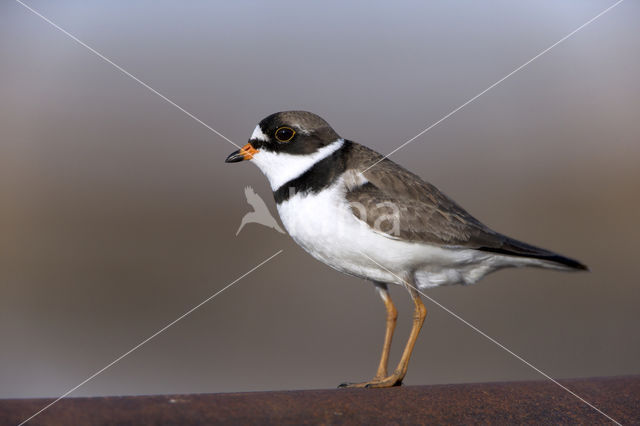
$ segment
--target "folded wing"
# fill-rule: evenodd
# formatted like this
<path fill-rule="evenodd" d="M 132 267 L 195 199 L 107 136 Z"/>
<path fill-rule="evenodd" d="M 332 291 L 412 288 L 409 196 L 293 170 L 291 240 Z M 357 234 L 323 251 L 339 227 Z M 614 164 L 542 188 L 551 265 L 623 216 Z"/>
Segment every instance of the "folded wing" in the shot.
<path fill-rule="evenodd" d="M 441 192 L 434 186 L 388 159 L 382 159 L 381 155 L 363 146 L 354 143 L 351 158 L 352 164 L 377 164 L 362 173 L 367 182 L 348 189 L 346 196 L 351 205 L 353 214 L 377 231 L 385 234 L 390 238 L 398 238 L 408 241 L 457 248 L 468 248 L 511 256 L 535 258 L 573 269 L 587 269 L 581 263 L 549 251 L 510 238 L 492 230 L 476 219 L 454 201 Z"/>

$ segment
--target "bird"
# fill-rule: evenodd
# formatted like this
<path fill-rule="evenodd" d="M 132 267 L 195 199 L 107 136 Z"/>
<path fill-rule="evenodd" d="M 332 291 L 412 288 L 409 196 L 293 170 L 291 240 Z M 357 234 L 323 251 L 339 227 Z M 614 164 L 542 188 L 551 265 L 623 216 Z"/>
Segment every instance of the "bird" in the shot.
<path fill-rule="evenodd" d="M 257 223 L 271 228 L 281 233 L 285 233 L 271 214 L 263 199 L 255 192 L 251 186 L 247 186 L 245 189 L 245 196 L 248 204 L 252 206 L 254 211 L 245 214 L 242 219 L 239 227 L 236 233 L 236 237 L 240 233 L 241 229 L 248 223 Z"/>
<path fill-rule="evenodd" d="M 372 149 L 342 137 L 320 116 L 306 111 L 284 111 L 266 116 L 255 128 L 246 145 L 230 154 L 224 162 L 230 163 L 249 161 L 255 164 L 269 181 L 282 223 L 293 240 L 316 259 L 341 272 L 372 282 L 386 309 L 386 325 L 382 352 L 375 376 L 368 381 L 342 383 L 340 387 L 383 388 L 401 385 L 407 371 L 412 352 L 427 313 L 420 296 L 420 290 L 446 285 L 472 285 L 491 272 L 505 268 L 526 266 L 571 271 L 589 270 L 586 266 L 578 261 L 500 234 L 482 223 L 433 185 Z M 393 372 L 388 370 L 389 354 L 397 317 L 397 311 L 389 294 L 389 285 L 405 286 L 412 300 L 414 309 L 410 334 L 399 362 Z"/>

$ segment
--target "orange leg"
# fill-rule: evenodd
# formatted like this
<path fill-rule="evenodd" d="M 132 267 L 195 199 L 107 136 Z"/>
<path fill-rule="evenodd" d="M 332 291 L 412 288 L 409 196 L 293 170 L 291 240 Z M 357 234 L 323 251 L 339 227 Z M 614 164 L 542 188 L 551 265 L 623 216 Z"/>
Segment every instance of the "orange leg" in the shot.
<path fill-rule="evenodd" d="M 367 387 L 378 388 L 396 386 L 401 385 L 407 371 L 410 358 L 427 313 L 426 308 L 422 302 L 419 293 L 413 288 L 407 286 L 410 294 L 414 303 L 414 308 L 413 323 L 409 338 L 406 345 L 402 356 L 393 374 L 379 381 L 367 385 Z"/>
<path fill-rule="evenodd" d="M 381 380 L 387 376 L 387 369 L 392 340 L 396 324 L 397 316 L 397 311 L 392 301 L 385 284 L 384 288 L 378 285 L 377 289 L 385 305 L 386 311 L 387 311 L 385 336 L 383 346 L 381 357 L 376 376 L 374 377 L 373 381 Z"/>
<path fill-rule="evenodd" d="M 414 303 L 414 308 L 413 323 L 409 338 L 406 345 L 402 356 L 393 374 L 387 376 L 386 372 L 389 352 L 393 330 L 395 323 L 396 312 L 385 288 L 381 295 L 387 307 L 387 330 L 382 356 L 376 377 L 369 382 L 346 384 L 342 384 L 341 387 L 356 387 L 379 388 L 397 386 L 401 385 L 402 381 L 406 374 L 408 367 L 409 361 L 422 326 L 426 317 L 426 308 L 422 302 L 418 292 L 413 288 L 407 285 L 408 290 Z M 391 316 L 393 316 L 393 320 L 389 321 Z M 389 309 L 389 304 L 393 310 Z"/>

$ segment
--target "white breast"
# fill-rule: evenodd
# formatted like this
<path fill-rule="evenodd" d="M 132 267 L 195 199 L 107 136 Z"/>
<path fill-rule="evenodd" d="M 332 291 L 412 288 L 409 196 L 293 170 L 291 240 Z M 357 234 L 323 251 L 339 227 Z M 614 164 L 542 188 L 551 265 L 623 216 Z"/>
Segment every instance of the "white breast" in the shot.
<path fill-rule="evenodd" d="M 377 232 L 354 216 L 344 196 L 345 188 L 344 180 L 340 177 L 334 185 L 315 194 L 299 193 L 278 205 L 278 211 L 285 227 L 294 240 L 315 258 L 342 272 L 370 280 L 399 284 L 404 280 L 414 278 L 417 284 L 423 288 L 447 284 L 466 283 L 474 282 L 495 268 L 485 262 L 494 256 L 467 249 L 447 249 L 425 244 L 413 243 L 391 238 Z"/>

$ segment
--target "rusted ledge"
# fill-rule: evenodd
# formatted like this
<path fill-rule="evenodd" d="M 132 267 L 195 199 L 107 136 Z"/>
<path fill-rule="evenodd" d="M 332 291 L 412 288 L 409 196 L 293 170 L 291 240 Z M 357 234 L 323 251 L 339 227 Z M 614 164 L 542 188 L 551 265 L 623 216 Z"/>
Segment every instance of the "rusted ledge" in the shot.
<path fill-rule="evenodd" d="M 64 399 L 28 423 L 35 425 L 176 424 L 185 425 L 208 424 L 403 424 L 411 423 L 450 424 L 490 423 L 495 424 L 610 424 L 606 418 L 556 385 L 548 381 L 518 382 L 454 385 L 410 386 L 387 389 L 349 389 L 212 394 L 79 398 Z M 562 383 L 622 424 L 635 424 L 640 422 L 640 376 L 561 380 Z M 48 399 L 0 400 L 0 425 L 8 425 L 20 423 L 52 400 Z"/>

